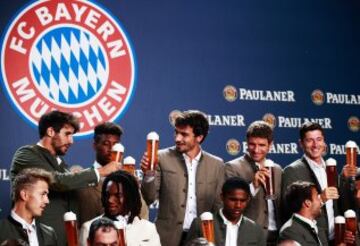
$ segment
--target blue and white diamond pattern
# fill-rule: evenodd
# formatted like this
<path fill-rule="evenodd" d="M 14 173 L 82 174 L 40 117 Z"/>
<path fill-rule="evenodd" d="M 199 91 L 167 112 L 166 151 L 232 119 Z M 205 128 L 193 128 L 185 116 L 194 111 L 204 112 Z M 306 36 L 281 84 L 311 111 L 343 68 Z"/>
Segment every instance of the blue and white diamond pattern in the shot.
<path fill-rule="evenodd" d="M 109 76 L 107 58 L 98 39 L 92 34 L 81 29 L 73 27 L 58 27 L 48 32 L 40 38 L 32 48 L 30 56 L 30 66 L 34 80 L 43 95 L 47 98 L 52 99 L 55 103 L 70 104 L 81 104 L 93 98 L 106 84 Z"/>

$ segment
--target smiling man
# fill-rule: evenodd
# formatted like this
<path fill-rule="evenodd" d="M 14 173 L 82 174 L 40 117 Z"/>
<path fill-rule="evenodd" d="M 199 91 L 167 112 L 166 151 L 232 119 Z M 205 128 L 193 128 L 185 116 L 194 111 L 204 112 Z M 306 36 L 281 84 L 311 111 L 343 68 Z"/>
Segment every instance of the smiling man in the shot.
<path fill-rule="evenodd" d="M 221 199 L 223 203 L 223 208 L 222 208 L 214 214 L 214 227 L 215 245 L 220 246 L 235 246 L 239 245 L 243 246 L 250 245 L 266 245 L 266 241 L 261 227 L 245 216 L 243 214 L 251 199 L 249 184 L 244 180 L 238 177 L 233 177 L 228 179 L 227 179 L 222 188 Z M 187 241 L 191 241 L 192 239 L 205 236 L 201 228 L 201 220 L 198 218 L 193 221 L 187 237 Z"/>
<path fill-rule="evenodd" d="M 270 149 L 273 142 L 273 131 L 269 124 L 263 121 L 255 121 L 248 127 L 246 135 L 248 148 L 246 154 L 225 164 L 225 175 L 227 178 L 232 177 L 240 177 L 247 181 L 250 185 L 252 199 L 244 213 L 248 217 L 253 220 L 258 224 L 261 225 L 267 238 L 267 245 L 276 245 L 279 227 L 280 225 L 280 215 L 281 187 L 281 183 L 282 169 L 278 164 L 274 164 L 273 170 L 274 188 L 274 193 L 275 195 L 273 200 L 265 199 L 266 187 L 266 183 L 265 179 L 270 175 L 268 170 L 265 167 L 266 157 Z"/>

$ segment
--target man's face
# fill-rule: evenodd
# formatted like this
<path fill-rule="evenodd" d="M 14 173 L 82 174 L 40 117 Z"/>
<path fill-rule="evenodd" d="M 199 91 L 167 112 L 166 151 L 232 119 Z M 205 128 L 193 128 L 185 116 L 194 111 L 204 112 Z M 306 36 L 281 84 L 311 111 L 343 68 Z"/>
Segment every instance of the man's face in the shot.
<path fill-rule="evenodd" d="M 44 181 L 39 179 L 36 183 L 25 188 L 24 191 L 25 195 L 23 197 L 25 204 L 26 210 L 30 213 L 32 217 L 37 217 L 41 216 L 47 204 L 49 204 L 48 193 L 49 193 L 48 188 L 48 184 Z"/>
<path fill-rule="evenodd" d="M 304 139 L 300 142 L 305 154 L 312 160 L 316 162 L 320 162 L 322 158 L 322 154 L 324 153 L 325 147 L 325 141 L 321 131 L 319 130 L 312 130 L 314 131 L 309 131 L 305 133 L 305 135 Z"/>
<path fill-rule="evenodd" d="M 96 161 L 102 165 L 105 165 L 111 161 L 111 150 L 114 144 L 119 143 L 120 139 L 117 135 L 107 134 L 101 134 L 96 142 L 93 143 L 94 148 L 96 153 Z"/>
<path fill-rule="evenodd" d="M 124 215 L 126 214 L 125 205 L 125 199 L 124 197 L 122 184 L 119 184 L 115 182 L 111 181 L 110 181 L 107 186 L 107 209 L 108 213 L 112 216 Z"/>
<path fill-rule="evenodd" d="M 237 223 L 247 206 L 250 200 L 250 198 L 249 194 L 242 189 L 235 189 L 226 194 L 221 195 L 223 203 L 223 212 L 225 217 L 230 221 L 234 223 Z"/>
<path fill-rule="evenodd" d="M 321 199 L 319 194 L 315 188 L 312 188 L 311 204 L 310 207 L 311 214 L 313 217 L 313 219 L 315 219 L 319 217 L 321 213 Z"/>
<path fill-rule="evenodd" d="M 247 141 L 248 148 L 248 152 L 250 156 L 255 162 L 262 163 L 266 157 L 269 151 L 271 146 L 271 142 L 269 142 L 267 138 L 255 137 L 249 137 Z"/>
<path fill-rule="evenodd" d="M 63 128 L 61 128 L 59 132 L 54 135 L 51 140 L 51 144 L 57 156 L 58 155 L 65 155 L 67 151 L 73 143 L 73 139 L 74 129 L 71 125 L 67 124 L 65 124 Z"/>
<path fill-rule="evenodd" d="M 185 154 L 199 148 L 201 140 L 203 139 L 203 135 L 197 136 L 196 137 L 193 131 L 193 128 L 189 126 L 178 126 L 176 127 L 175 128 L 175 142 L 177 151 L 181 153 L 185 153 Z"/>
<path fill-rule="evenodd" d="M 356 187 L 355 192 L 355 198 L 358 208 L 360 208 L 360 180 L 356 180 L 355 183 L 355 189 Z"/>
<path fill-rule="evenodd" d="M 117 232 L 114 228 L 110 227 L 105 228 L 101 227 L 95 232 L 95 234 L 94 241 L 92 245 L 93 246 L 117 246 L 118 244 L 118 236 Z"/>

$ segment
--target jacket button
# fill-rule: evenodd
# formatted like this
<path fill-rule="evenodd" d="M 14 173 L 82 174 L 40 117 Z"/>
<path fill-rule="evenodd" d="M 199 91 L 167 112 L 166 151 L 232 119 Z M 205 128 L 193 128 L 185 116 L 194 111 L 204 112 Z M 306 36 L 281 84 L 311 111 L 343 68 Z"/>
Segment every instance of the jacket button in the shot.
<path fill-rule="evenodd" d="M 186 193 L 186 189 L 184 187 L 183 192 Z"/>
<path fill-rule="evenodd" d="M 181 207 L 184 208 L 185 206 L 186 205 L 182 204 Z"/>

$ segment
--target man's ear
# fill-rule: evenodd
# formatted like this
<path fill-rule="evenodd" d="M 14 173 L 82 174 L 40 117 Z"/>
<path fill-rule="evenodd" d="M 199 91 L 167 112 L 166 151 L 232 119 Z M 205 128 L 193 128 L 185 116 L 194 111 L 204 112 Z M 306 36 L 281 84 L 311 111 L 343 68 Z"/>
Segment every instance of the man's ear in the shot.
<path fill-rule="evenodd" d="M 301 149 L 304 149 L 303 144 L 300 138 L 298 141 L 298 143 Z"/>
<path fill-rule="evenodd" d="M 307 199 L 303 202 L 303 205 L 308 208 L 309 207 L 311 206 L 311 200 Z"/>
<path fill-rule="evenodd" d="M 24 201 L 26 201 L 28 197 L 28 192 L 24 189 L 23 188 L 20 192 L 20 199 Z"/>
<path fill-rule="evenodd" d="M 196 139 L 199 144 L 201 143 L 204 138 L 204 136 L 202 135 L 198 135 L 200 136 L 196 136 Z"/>
<path fill-rule="evenodd" d="M 56 133 L 53 127 L 48 127 L 46 131 L 46 135 L 49 137 L 54 137 Z"/>

